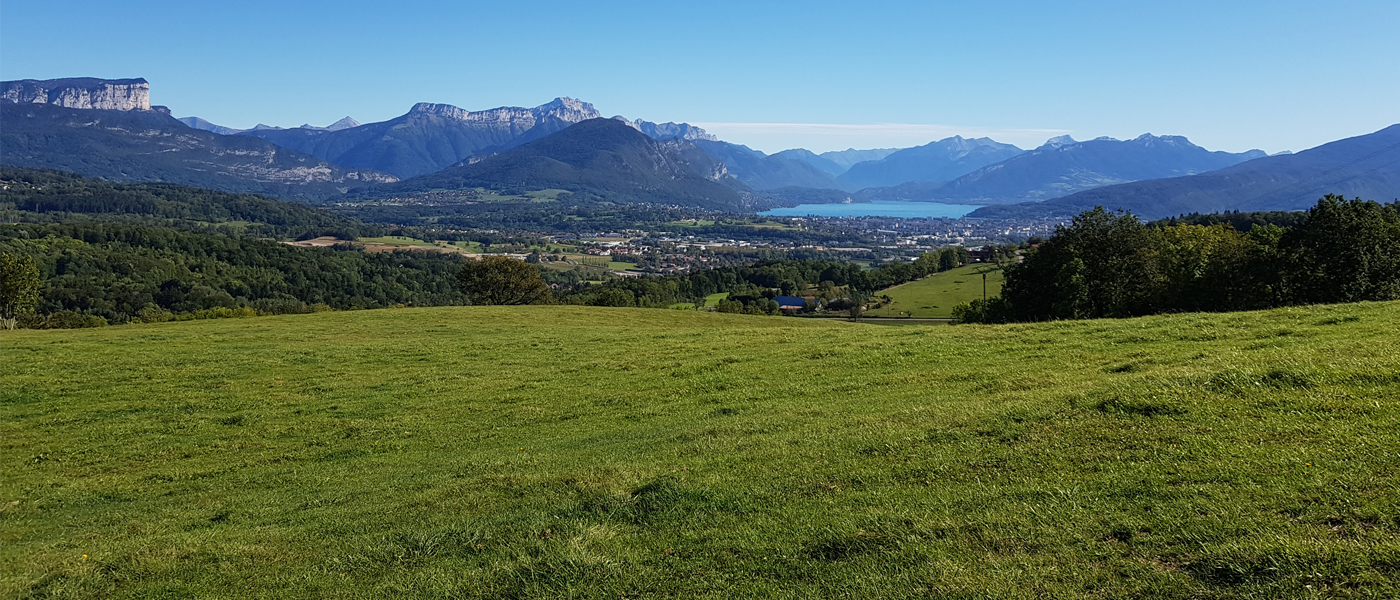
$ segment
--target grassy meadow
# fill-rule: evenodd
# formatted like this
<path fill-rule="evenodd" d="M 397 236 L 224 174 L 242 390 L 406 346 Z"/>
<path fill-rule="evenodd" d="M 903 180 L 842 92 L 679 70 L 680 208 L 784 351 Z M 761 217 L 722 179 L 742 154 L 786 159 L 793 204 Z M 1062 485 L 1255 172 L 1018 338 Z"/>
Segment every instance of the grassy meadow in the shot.
<path fill-rule="evenodd" d="M 922 279 L 884 289 L 872 295 L 877 296 L 889 295 L 892 301 L 878 309 L 873 309 L 866 312 L 868 316 L 885 317 L 948 318 L 952 316 L 952 309 L 959 304 L 983 297 L 983 285 L 981 271 L 988 270 L 986 292 L 988 297 L 999 295 L 1003 281 L 1002 271 L 990 264 L 971 264 L 926 277 Z"/>
<path fill-rule="evenodd" d="M 1400 583 L 1400 302 L 1025 325 L 899 327 L 701 312 L 549 306 L 400 309 L 121 326 L 98 329 L 0 332 L 0 596 L 8 598 L 419 598 L 814 598 L 1396 598 Z"/>

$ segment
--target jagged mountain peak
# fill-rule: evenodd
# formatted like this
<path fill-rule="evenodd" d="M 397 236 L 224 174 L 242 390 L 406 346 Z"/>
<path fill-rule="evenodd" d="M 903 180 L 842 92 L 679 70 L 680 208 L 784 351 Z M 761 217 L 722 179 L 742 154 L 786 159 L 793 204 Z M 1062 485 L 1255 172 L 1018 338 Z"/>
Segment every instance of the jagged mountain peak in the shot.
<path fill-rule="evenodd" d="M 360 126 L 359 122 L 348 115 L 326 127 L 325 129 L 331 131 L 338 131 L 343 129 L 347 129 Z"/>
<path fill-rule="evenodd" d="M 1056 148 L 1079 143 L 1069 135 L 1063 135 L 1049 138 L 1040 148 Z"/>

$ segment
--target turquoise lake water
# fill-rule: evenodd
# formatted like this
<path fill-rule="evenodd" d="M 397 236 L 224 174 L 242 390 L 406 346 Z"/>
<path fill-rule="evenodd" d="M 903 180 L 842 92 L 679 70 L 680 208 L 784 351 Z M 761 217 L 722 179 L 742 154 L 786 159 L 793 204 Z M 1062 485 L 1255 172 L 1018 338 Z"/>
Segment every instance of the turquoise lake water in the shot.
<path fill-rule="evenodd" d="M 799 217 L 806 216 L 833 217 L 854 217 L 873 216 L 911 218 L 959 218 L 981 207 L 980 205 L 960 205 L 919 202 L 905 202 L 885 201 L 885 202 L 821 204 L 807 204 L 784 208 L 778 208 L 759 213 L 765 216 Z"/>

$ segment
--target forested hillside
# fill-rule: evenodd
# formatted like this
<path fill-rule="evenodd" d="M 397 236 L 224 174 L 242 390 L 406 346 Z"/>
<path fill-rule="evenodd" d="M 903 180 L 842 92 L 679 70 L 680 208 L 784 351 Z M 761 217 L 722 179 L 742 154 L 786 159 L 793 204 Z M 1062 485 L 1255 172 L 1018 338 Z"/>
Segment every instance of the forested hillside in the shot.
<path fill-rule="evenodd" d="M 92 223 L 0 225 L 0 253 L 35 260 L 42 280 L 41 297 L 33 326 L 68 326 L 77 315 L 100 317 L 110 324 L 133 320 L 167 320 L 185 314 L 244 308 L 264 314 L 308 312 L 320 305 L 336 309 L 356 309 L 403 305 L 432 306 L 464 303 L 453 282 L 462 260 L 454 255 L 403 252 L 372 254 L 349 248 L 300 248 L 265 240 L 145 226 Z"/>
<path fill-rule="evenodd" d="M 297 248 L 268 239 L 300 239 L 330 235 L 349 240 L 365 234 L 382 235 L 384 230 L 313 207 L 249 194 L 234 194 L 171 184 L 121 184 L 59 172 L 5 167 L 0 174 L 0 252 L 12 266 L 35 275 L 38 300 L 19 322 L 27 327 L 66 327 L 196 317 L 307 312 L 320 308 L 351 309 L 403 305 L 439 305 L 464 303 L 452 282 L 462 260 L 457 256 L 432 253 L 367 254 L 351 247 Z M 5 318 L 16 317 L 7 305 Z"/>
<path fill-rule="evenodd" d="M 0 215 L 8 221 L 42 222 L 99 221 L 166 226 L 286 239 L 306 238 L 330 235 L 345 239 L 354 239 L 361 235 L 382 235 L 382 228 L 369 226 L 324 210 L 252 194 L 229 193 L 173 184 L 151 183 L 125 184 L 84 177 L 67 172 L 0 166 Z"/>

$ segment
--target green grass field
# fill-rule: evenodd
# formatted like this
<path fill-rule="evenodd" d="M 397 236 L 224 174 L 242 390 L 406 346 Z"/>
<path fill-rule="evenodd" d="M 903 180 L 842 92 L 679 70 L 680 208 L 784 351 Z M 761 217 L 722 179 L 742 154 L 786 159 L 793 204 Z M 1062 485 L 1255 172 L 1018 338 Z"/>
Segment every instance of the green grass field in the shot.
<path fill-rule="evenodd" d="M 379 244 L 401 246 L 431 247 L 435 246 L 435 244 L 414 238 L 405 236 L 384 236 L 380 237 L 363 237 L 356 240 L 363 243 Z"/>
<path fill-rule="evenodd" d="M 961 303 L 982 298 L 983 291 L 980 270 L 995 269 L 995 265 L 975 264 L 965 266 L 876 292 L 875 296 L 888 295 L 894 300 L 882 308 L 866 311 L 868 316 L 889 317 L 907 316 L 929 318 L 951 318 L 952 308 Z M 987 275 L 987 297 L 999 295 L 1003 280 L 1001 270 L 994 270 Z"/>
<path fill-rule="evenodd" d="M 1034 325 L 903 327 L 682 311 L 545 306 L 375 310 L 67 330 L 0 332 L 0 540 L 0 595 L 7 598 L 538 598 L 1396 598 L 1400 584 L 1400 302 Z"/>
<path fill-rule="evenodd" d="M 704 306 L 709 307 L 718 305 L 720 301 L 728 298 L 730 292 L 720 292 L 722 293 L 711 294 L 706 296 Z"/>

